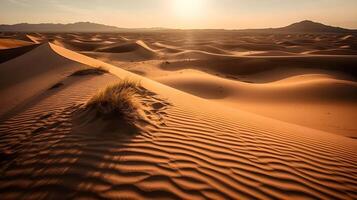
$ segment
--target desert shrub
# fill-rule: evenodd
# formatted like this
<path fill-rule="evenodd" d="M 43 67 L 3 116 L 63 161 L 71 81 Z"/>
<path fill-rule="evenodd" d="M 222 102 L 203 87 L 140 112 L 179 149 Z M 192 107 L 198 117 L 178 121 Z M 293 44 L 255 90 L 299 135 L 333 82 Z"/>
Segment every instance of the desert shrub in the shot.
<path fill-rule="evenodd" d="M 132 81 L 127 79 L 119 82 L 113 85 L 109 86 L 95 95 L 87 102 L 86 107 L 88 108 L 95 109 L 98 114 L 106 116 L 110 116 L 114 115 L 119 116 L 127 120 L 134 120 L 139 117 L 137 111 L 139 107 L 139 103 L 136 100 L 136 95 L 138 94 L 140 86 L 138 82 Z"/>

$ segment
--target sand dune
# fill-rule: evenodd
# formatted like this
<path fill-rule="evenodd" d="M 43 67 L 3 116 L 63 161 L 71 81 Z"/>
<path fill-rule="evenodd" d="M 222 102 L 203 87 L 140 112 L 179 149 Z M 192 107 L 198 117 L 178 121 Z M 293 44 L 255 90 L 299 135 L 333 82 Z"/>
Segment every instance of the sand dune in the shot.
<path fill-rule="evenodd" d="M 125 52 L 138 56 L 138 51 L 150 52 L 164 57 L 138 61 L 120 60 L 120 65 L 116 66 L 81 54 L 82 48 L 77 53 L 53 43 L 45 43 L 0 65 L 0 90 L 1 100 L 0 145 L 1 159 L 0 196 L 5 199 L 31 198 L 40 199 L 62 198 L 123 199 L 290 199 L 357 199 L 357 144 L 352 133 L 356 133 L 356 127 L 352 122 L 356 117 L 357 84 L 355 80 L 356 56 L 289 56 L 258 56 L 254 57 L 217 54 L 200 49 L 205 56 L 193 59 L 183 58 L 166 59 L 164 47 L 155 47 L 149 41 L 151 35 L 140 38 L 142 42 L 132 42 L 136 35 L 114 36 L 110 34 L 102 36 L 95 34 L 63 34 L 62 38 L 73 38 L 84 45 L 124 37 L 129 41 L 116 41 L 115 45 L 104 43 L 100 52 L 90 51 L 85 54 L 105 60 L 102 54 L 108 54 L 109 61 L 115 63 L 110 57 Z M 134 134 L 128 134 L 125 127 L 110 133 L 99 127 L 109 127 L 118 118 L 98 118 L 94 115 L 80 112 L 85 106 L 87 101 L 100 89 L 126 78 L 140 82 L 142 94 L 135 96 L 144 119 L 136 122 L 138 129 Z M 71 76 L 72 72 L 91 67 L 103 67 L 110 73 L 76 76 Z M 262 41 L 257 37 L 240 38 L 251 43 Z M 146 77 L 134 74 L 124 69 L 141 71 Z M 208 42 L 193 40 L 191 44 L 201 45 Z M 185 52 L 184 45 L 176 45 L 178 50 Z M 174 46 L 180 37 L 166 44 Z M 153 39 L 165 44 L 159 36 Z M 273 40 L 277 36 L 271 35 L 268 39 Z M 49 39 L 60 36 L 53 34 Z M 332 114 L 323 116 L 324 111 Z"/>
<path fill-rule="evenodd" d="M 64 42 L 56 40 L 53 41 L 54 44 L 68 48 L 78 51 L 93 51 L 102 46 L 104 45 L 106 45 L 101 42 L 91 42 L 93 41 L 88 42 L 88 41 L 86 42 L 74 39 L 74 40 Z"/>
<path fill-rule="evenodd" d="M 124 36 L 131 40 L 140 39 L 160 55 L 152 60 L 143 59 L 139 53 L 132 51 L 129 58 L 125 54 L 110 53 L 86 52 L 86 55 L 108 62 L 137 74 L 143 75 L 163 83 L 206 99 L 217 101 L 234 108 L 241 109 L 271 117 L 277 119 L 355 138 L 355 130 L 353 120 L 356 116 L 352 113 L 356 107 L 354 100 L 356 73 L 355 67 L 357 62 L 354 50 L 355 41 L 353 37 L 342 35 L 307 34 L 277 35 L 208 35 L 202 37 L 196 33 L 191 33 L 184 37 L 170 34 L 137 36 L 133 34 Z M 294 77 L 305 77 L 313 74 L 330 77 L 332 79 L 321 81 L 312 77 L 309 83 L 299 83 L 294 86 L 282 84 L 278 87 L 273 82 Z M 220 80 L 214 77 L 204 78 L 187 73 L 187 69 L 193 69 L 226 79 L 233 80 L 232 84 L 221 84 Z M 212 47 L 223 51 L 217 52 L 210 52 L 211 49 L 206 47 Z M 333 49 L 340 47 L 345 46 L 340 52 Z M 312 116 L 313 120 L 306 120 L 307 115 Z M 244 84 L 242 88 L 240 82 L 251 84 Z M 206 87 L 213 88 L 207 92 Z M 188 81 L 185 76 L 191 77 Z M 257 83 L 265 85 L 256 86 Z"/>
<path fill-rule="evenodd" d="M 356 70 L 357 56 L 351 56 L 345 55 L 347 56 L 265 56 L 255 57 L 251 56 L 231 58 L 233 57 L 214 56 L 208 59 L 192 60 L 183 60 L 175 61 L 168 63 L 162 63 L 161 68 L 165 70 L 177 70 L 190 68 L 205 71 L 223 76 L 227 76 L 242 80 L 247 77 L 254 75 L 271 71 L 271 70 L 280 71 L 288 71 L 298 69 L 303 69 L 302 74 L 305 70 L 326 70 L 355 77 L 357 76 Z M 266 82 L 284 78 L 285 78 L 283 73 L 277 76 L 268 76 L 262 80 L 256 80 L 253 76 L 252 80 L 247 80 L 253 82 Z"/>
<path fill-rule="evenodd" d="M 76 37 L 76 39 L 72 39 L 68 41 L 66 38 L 58 39 L 53 40 L 53 44 L 81 52 L 82 53 L 96 58 L 100 58 L 103 60 L 128 61 L 136 61 L 149 60 L 154 59 L 157 55 L 156 51 L 152 49 L 148 46 L 142 41 L 138 40 L 138 41 L 120 38 L 110 39 L 109 38 L 101 39 L 97 38 L 96 40 L 85 41 Z"/>
<path fill-rule="evenodd" d="M 0 115 L 7 113 L 16 107 L 22 104 L 26 104 L 30 98 L 48 89 L 65 77 L 84 66 L 76 65 L 74 67 L 73 61 L 60 56 L 53 51 L 49 43 L 46 43 L 21 56 L 0 65 L 0 84 L 1 104 L 7 106 L 2 106 L 0 110 Z"/>
<path fill-rule="evenodd" d="M 95 52 L 101 52 L 101 54 L 95 53 L 85 53 L 85 54 L 102 57 L 112 60 L 125 61 L 138 61 L 154 59 L 157 55 L 157 53 L 152 49 L 146 45 L 143 41 L 141 41 L 131 42 L 133 41 L 122 44 L 122 43 L 117 44 L 117 43 L 109 45 L 96 49 Z"/>
<path fill-rule="evenodd" d="M 299 102 L 310 101 L 317 102 L 334 101 L 353 102 L 357 100 L 357 83 L 351 81 L 339 80 L 319 74 L 313 75 L 301 75 L 265 84 L 254 84 L 235 81 L 231 80 L 227 80 L 206 74 L 191 72 L 164 77 L 158 80 L 168 85 L 187 91 L 197 91 L 196 96 L 205 95 L 214 97 L 223 95 L 234 96 L 238 96 L 247 100 L 264 101 L 268 102 L 276 100 L 281 101 Z M 207 88 L 222 88 L 219 90 L 211 90 L 207 91 Z"/>
<path fill-rule="evenodd" d="M 355 35 L 333 34 L 328 35 L 324 34 L 275 34 L 267 35 L 227 32 L 218 33 L 196 32 L 192 32 L 182 33 L 182 35 L 168 32 L 159 34 L 155 33 L 138 34 L 134 33 L 121 35 L 109 33 L 105 34 L 96 34 L 92 33 L 80 34 L 44 34 L 43 36 L 51 41 L 55 40 L 56 44 L 77 51 L 94 51 L 98 48 L 104 48 L 108 44 L 114 44 L 115 47 L 139 40 L 143 41 L 147 46 L 163 54 L 168 58 L 174 58 L 174 54 L 193 51 L 204 52 L 211 54 L 243 56 L 241 55 L 280 56 L 294 55 L 303 53 L 308 54 L 337 55 L 356 55 L 356 39 Z M 345 47 L 342 51 L 337 49 L 341 47 Z"/>
<path fill-rule="evenodd" d="M 36 44 L 32 44 L 34 45 L 29 45 L 25 46 L 12 48 L 6 49 L 1 49 L 0 52 L 0 63 L 2 63 L 17 57 L 39 46 Z"/>
<path fill-rule="evenodd" d="M 33 43 L 26 41 L 14 39 L 0 39 L 0 49 L 7 49 L 12 48 L 25 46 L 32 45 Z"/>
<path fill-rule="evenodd" d="M 170 86 L 203 98 L 212 100 L 237 109 L 244 110 L 275 118 L 280 120 L 302 125 L 343 135 L 350 137 L 356 137 L 356 131 L 354 119 L 357 117 L 357 108 L 355 104 L 357 100 L 357 86 L 355 82 L 336 79 L 334 77 L 321 74 L 300 75 L 277 81 L 264 84 L 254 84 L 219 78 L 211 75 L 190 70 L 155 79 L 158 81 Z M 308 113 L 309 119 L 315 119 L 310 121 L 305 117 Z M 291 114 L 293 110 L 294 115 Z"/>
<path fill-rule="evenodd" d="M 43 38 L 39 35 L 34 35 L 36 34 L 32 35 L 29 34 L 25 36 L 30 39 L 32 41 L 37 44 L 41 44 L 39 43 L 44 42 L 45 39 Z"/>

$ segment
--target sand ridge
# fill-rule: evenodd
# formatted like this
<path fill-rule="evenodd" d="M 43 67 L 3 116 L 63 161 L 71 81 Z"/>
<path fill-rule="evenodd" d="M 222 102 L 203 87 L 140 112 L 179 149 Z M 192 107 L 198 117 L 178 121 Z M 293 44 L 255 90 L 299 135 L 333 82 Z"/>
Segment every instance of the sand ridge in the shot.
<path fill-rule="evenodd" d="M 190 62 L 203 62 L 202 58 L 189 60 L 149 60 L 134 62 L 121 60 L 114 65 L 83 55 L 52 43 L 45 44 L 0 65 L 1 75 L 0 93 L 3 98 L 2 105 L 8 105 L 3 113 L 10 113 L 0 124 L 1 175 L 0 180 L 0 195 L 6 199 L 28 198 L 45 199 L 58 197 L 69 198 L 115 199 L 119 198 L 136 199 L 150 198 L 159 199 L 287 199 L 291 198 L 332 199 L 357 199 L 356 140 L 336 134 L 289 123 L 244 111 L 240 108 L 256 99 L 263 103 L 254 102 L 252 106 L 263 106 L 262 110 L 273 106 L 274 101 L 290 103 L 298 99 L 303 106 L 311 106 L 312 112 L 318 112 L 312 102 L 323 99 L 331 107 L 336 106 L 335 110 L 342 109 L 338 104 L 345 105 L 350 111 L 355 108 L 356 86 L 354 79 L 342 70 L 314 69 L 292 71 L 276 78 L 259 82 L 260 74 L 253 73 L 243 81 L 240 77 L 230 78 L 213 75 L 211 71 L 205 72 L 203 67 L 191 69 Z M 76 132 L 77 121 L 72 119 L 81 107 L 99 90 L 126 78 L 138 81 L 148 94 L 139 97 L 143 114 L 150 123 L 140 123 L 140 129 L 136 134 L 122 137 L 119 129 L 115 136 L 104 133 Z M 74 71 L 89 67 L 102 67 L 110 72 L 102 75 L 70 76 Z M 96 34 L 54 34 L 50 37 L 73 38 L 98 42 L 103 36 Z M 187 68 L 170 71 L 162 69 L 162 65 L 174 66 L 174 62 L 188 62 Z M 140 45 L 153 52 L 158 52 L 150 42 L 142 38 L 145 43 Z M 350 69 L 354 60 L 342 56 L 340 63 L 346 63 L 346 68 Z M 149 77 L 143 77 L 124 69 L 141 70 Z M 242 37 L 245 42 L 256 42 L 260 38 Z M 122 35 L 128 40 L 137 41 L 137 35 Z M 29 62 L 33 71 L 21 74 L 26 68 Z M 26 90 L 28 92 L 14 93 L 9 91 Z M 206 41 L 194 41 L 201 46 Z M 237 105 L 226 106 L 227 101 Z M 271 98 L 271 104 L 263 100 Z M 108 35 L 105 39 L 119 36 Z M 20 104 L 13 99 L 22 99 Z"/>
<path fill-rule="evenodd" d="M 356 38 L 354 34 L 255 34 L 243 33 L 186 31 L 181 33 L 161 32 L 149 32 L 144 34 L 130 33 L 117 34 L 113 33 L 98 34 L 94 33 L 69 33 L 27 34 L 23 36 L 16 35 L 11 38 L 32 37 L 40 38 L 44 41 L 50 41 L 54 44 L 74 50 L 78 52 L 161 82 L 206 99 L 217 100 L 227 105 L 277 119 L 352 137 L 355 131 L 353 120 L 353 114 L 357 107 L 354 102 L 354 84 L 357 75 L 356 70 L 357 58 L 355 54 Z M 300 83 L 294 85 L 285 83 L 278 86 L 271 83 L 302 76 L 306 78 L 305 84 Z M 323 81 L 314 76 L 308 76 L 315 74 L 332 77 Z M 221 84 L 221 78 L 233 80 L 232 84 Z M 199 84 L 194 84 L 188 79 L 183 77 L 196 77 Z M 214 76 L 197 75 L 194 70 L 207 73 Z M 291 115 L 293 104 L 304 109 L 294 109 L 295 115 Z M 308 121 L 304 118 L 308 114 L 313 116 L 314 120 Z M 182 78 L 179 84 L 174 83 L 178 76 Z M 333 49 L 341 49 L 345 52 L 336 53 Z M 260 103 L 263 98 L 268 102 L 264 105 Z M 318 51 L 325 51 L 330 53 L 315 53 Z M 95 62 L 91 66 L 104 64 Z M 248 104 L 237 101 L 245 100 Z M 323 105 L 318 105 L 319 99 Z M 272 106 L 277 109 L 267 109 Z M 210 91 L 204 88 L 211 87 Z"/>

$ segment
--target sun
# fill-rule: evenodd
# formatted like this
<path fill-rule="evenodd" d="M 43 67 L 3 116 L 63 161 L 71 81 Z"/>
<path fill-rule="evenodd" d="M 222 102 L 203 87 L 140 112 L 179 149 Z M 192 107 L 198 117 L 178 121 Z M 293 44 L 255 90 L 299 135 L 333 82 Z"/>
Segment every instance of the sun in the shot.
<path fill-rule="evenodd" d="M 197 18 L 201 16 L 203 12 L 205 4 L 205 0 L 173 0 L 173 7 L 175 14 L 179 17 L 183 19 L 193 19 Z"/>

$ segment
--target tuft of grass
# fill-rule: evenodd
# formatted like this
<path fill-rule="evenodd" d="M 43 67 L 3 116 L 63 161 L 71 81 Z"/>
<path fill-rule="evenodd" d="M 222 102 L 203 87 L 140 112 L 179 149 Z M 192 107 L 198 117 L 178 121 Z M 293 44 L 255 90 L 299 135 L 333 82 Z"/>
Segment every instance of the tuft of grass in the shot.
<path fill-rule="evenodd" d="M 94 75 L 101 75 L 105 73 L 108 73 L 108 69 L 107 71 L 106 69 L 102 67 L 97 67 L 99 68 L 89 68 L 81 69 L 77 71 L 76 71 L 69 76 L 77 76 Z"/>
<path fill-rule="evenodd" d="M 138 118 L 138 113 L 137 111 L 139 107 L 139 103 L 135 99 L 135 97 L 139 92 L 140 83 L 125 79 L 113 85 L 109 86 L 95 95 L 87 102 L 86 107 L 88 108 L 92 108 L 96 110 L 98 114 L 105 116 L 119 116 L 124 119 L 129 123 L 134 120 Z"/>

